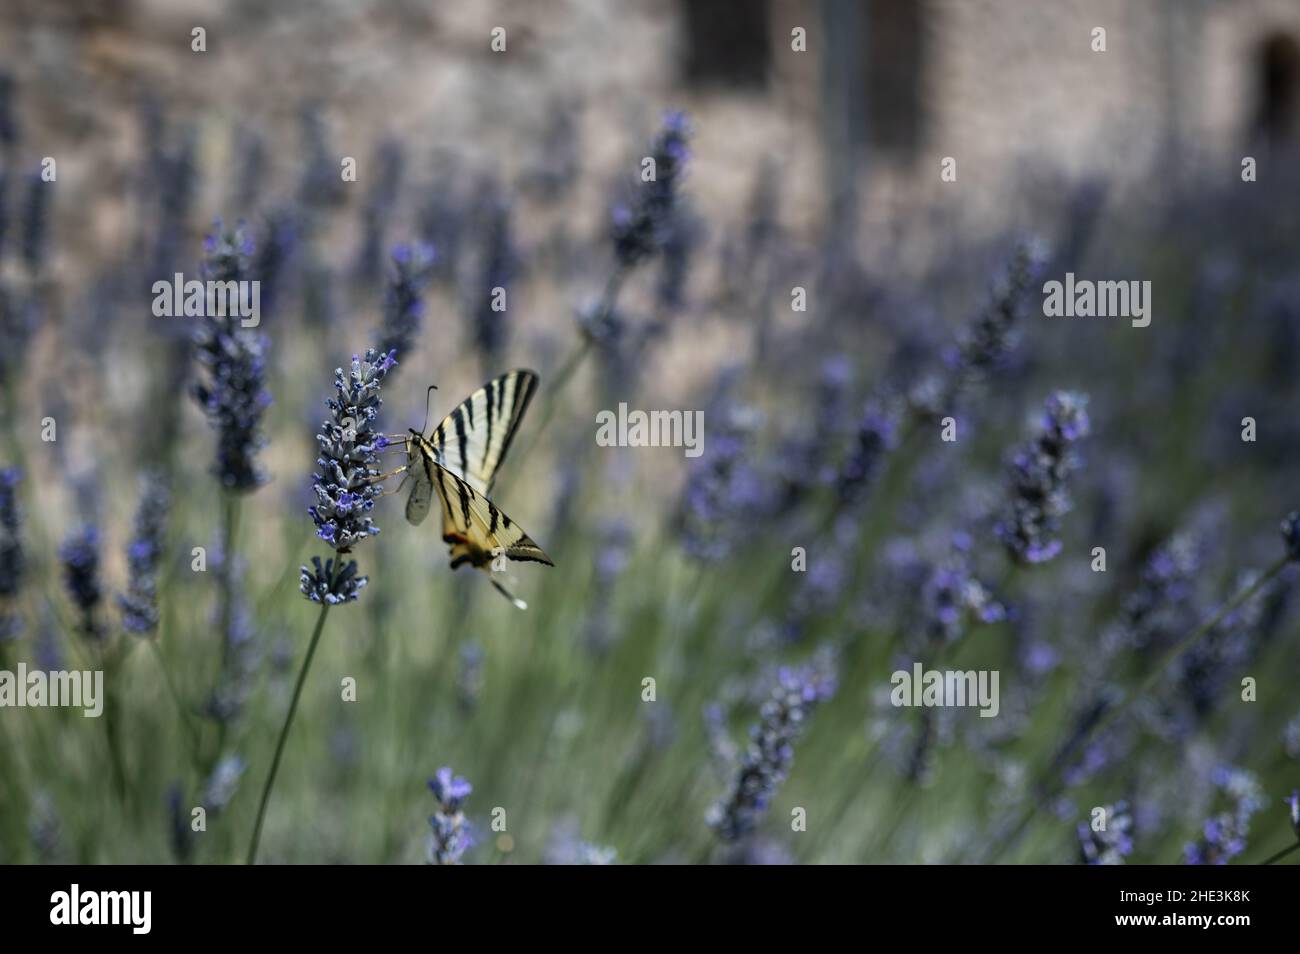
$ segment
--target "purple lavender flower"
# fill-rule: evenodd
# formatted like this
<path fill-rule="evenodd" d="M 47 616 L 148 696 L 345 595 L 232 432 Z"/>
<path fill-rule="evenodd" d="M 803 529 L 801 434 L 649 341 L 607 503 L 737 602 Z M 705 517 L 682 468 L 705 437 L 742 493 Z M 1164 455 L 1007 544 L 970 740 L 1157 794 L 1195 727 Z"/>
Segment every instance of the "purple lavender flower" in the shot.
<path fill-rule="evenodd" d="M 511 212 L 508 204 L 500 199 L 489 202 L 485 215 L 480 280 L 475 288 L 476 300 L 472 308 L 472 336 L 486 373 L 492 373 L 499 363 L 508 338 L 508 325 L 505 310 L 498 310 L 496 289 L 507 289 L 517 268 L 516 256 L 511 235 Z"/>
<path fill-rule="evenodd" d="M 1294 790 L 1284 801 L 1288 808 L 1288 816 L 1294 832 L 1299 840 L 1300 838 L 1300 791 Z"/>
<path fill-rule="evenodd" d="M 392 213 L 401 182 L 404 160 L 401 145 L 392 139 L 381 142 L 377 152 L 372 184 L 362 208 L 362 239 L 355 270 L 357 279 L 365 285 L 373 285 L 379 278 L 382 270 L 385 226 Z"/>
<path fill-rule="evenodd" d="M 127 550 L 129 579 L 127 592 L 117 595 L 117 602 L 122 614 L 123 626 L 129 632 L 140 636 L 155 631 L 159 621 L 157 601 L 157 574 L 163 551 L 167 517 L 170 506 L 170 491 L 165 479 L 160 473 L 152 472 L 145 475 L 141 482 L 142 487 L 139 505 L 135 516 L 134 533 Z"/>
<path fill-rule="evenodd" d="M 88 638 L 97 639 L 104 635 L 96 616 L 102 595 L 99 573 L 99 553 L 100 539 L 98 530 L 92 526 L 87 526 L 69 537 L 60 549 L 60 558 L 63 564 L 65 583 L 70 597 L 80 616 L 79 624 L 81 633 Z"/>
<path fill-rule="evenodd" d="M 724 842 L 733 842 L 754 831 L 793 764 L 794 746 L 812 712 L 835 692 L 836 680 L 828 658 L 819 658 L 809 665 L 797 668 L 783 668 L 778 671 L 775 685 L 760 711 L 760 721 L 750 729 L 750 742 L 743 753 L 729 791 L 707 812 L 706 821 Z"/>
<path fill-rule="evenodd" d="M 1186 864 L 1211 865 L 1226 864 L 1245 850 L 1249 833 L 1249 821 L 1252 815 L 1262 807 L 1262 798 L 1258 784 L 1253 775 L 1245 771 L 1221 766 L 1215 770 L 1212 780 L 1225 807 L 1205 821 L 1200 839 L 1185 846 L 1185 860 Z"/>
<path fill-rule="evenodd" d="M 200 802 L 210 814 L 218 814 L 226 808 L 237 791 L 239 782 L 247 767 L 246 761 L 238 754 L 223 756 L 213 770 L 204 787 Z"/>
<path fill-rule="evenodd" d="M 193 395 L 217 432 L 217 454 L 212 470 L 226 489 L 245 494 L 260 487 L 267 479 L 255 457 L 266 443 L 261 431 L 261 419 L 272 400 L 265 386 L 267 338 L 242 325 L 239 315 L 229 314 L 223 316 L 207 315 L 201 319 L 195 338 L 195 359 L 206 377 L 193 387 Z M 242 224 L 232 231 L 223 231 L 218 221 L 215 231 L 205 242 L 207 257 L 202 271 L 207 281 L 240 282 L 251 280 L 250 260 L 255 245 Z"/>
<path fill-rule="evenodd" d="M 655 180 L 639 183 L 640 190 L 634 202 L 616 203 L 611 212 L 612 237 L 616 259 L 622 268 L 633 268 L 660 251 L 668 237 L 681 183 L 685 175 L 689 154 L 688 142 L 691 131 L 687 117 L 682 112 L 669 112 L 664 118 L 663 125 L 652 146 L 652 154 L 655 165 Z"/>
<path fill-rule="evenodd" d="M 1287 556 L 1290 561 L 1300 561 L 1300 512 L 1292 511 L 1282 522 L 1280 528 Z"/>
<path fill-rule="evenodd" d="M 328 131 L 319 107 L 314 104 L 307 104 L 300 113 L 300 127 L 303 144 L 303 174 L 299 189 L 300 200 L 305 207 L 320 209 L 341 205 L 346 198 L 345 185 L 340 174 L 340 166 L 334 151 L 328 143 Z"/>
<path fill-rule="evenodd" d="M 433 247 L 423 244 L 397 246 L 392 253 L 393 272 L 385 293 L 379 355 L 403 355 L 411 348 L 420 328 L 425 309 L 422 296 L 429 279 L 435 259 Z"/>
<path fill-rule="evenodd" d="M 21 472 L 16 468 L 0 468 L 0 643 L 16 638 L 21 629 L 21 622 L 14 610 L 12 604 L 21 587 L 26 565 L 21 535 L 22 527 L 22 517 L 17 498 L 17 487 L 21 480 Z"/>
<path fill-rule="evenodd" d="M 24 263 L 30 272 L 38 273 L 44 268 L 47 251 L 49 223 L 49 208 L 54 183 L 44 181 L 40 173 L 32 173 L 27 180 L 27 189 L 23 215 L 23 230 L 21 238 L 21 252 Z"/>
<path fill-rule="evenodd" d="M 463 854 L 472 844 L 472 831 L 462 811 L 463 804 L 472 792 L 472 786 L 463 778 L 454 776 L 450 767 L 442 767 L 427 784 L 439 803 L 438 810 L 429 819 L 433 832 L 429 864 L 452 865 L 460 864 Z"/>
<path fill-rule="evenodd" d="M 1056 392 L 1049 397 L 1037 436 L 1015 453 L 1010 464 L 1011 496 L 1007 514 L 994 530 L 1015 561 L 1024 564 L 1036 564 L 1051 560 L 1062 547 L 1059 537 L 1060 519 L 1072 507 L 1066 487 L 1067 478 L 1078 465 L 1074 445 L 1089 432 L 1086 395 L 1068 392 Z"/>
<path fill-rule="evenodd" d="M 483 672 L 484 653 L 481 647 L 474 643 L 465 643 L 459 651 L 459 665 L 456 683 L 457 702 L 464 711 L 471 711 L 477 706 L 482 689 L 484 679 Z"/>
<path fill-rule="evenodd" d="M 318 503 L 308 508 L 320 536 L 340 554 L 349 553 L 354 545 L 379 532 L 369 515 L 381 490 L 374 480 L 378 475 L 379 452 L 386 445 L 385 438 L 374 430 L 381 404 L 380 391 L 383 380 L 396 361 L 392 351 L 382 355 L 371 348 L 363 357 L 353 356 L 351 371 L 346 378 L 342 369 L 336 369 L 335 385 L 336 397 L 326 401 L 332 416 L 324 422 L 317 438 L 321 451 L 313 485 Z M 368 578 L 358 577 L 356 561 L 328 560 L 323 566 L 319 557 L 313 557 L 313 568 L 301 567 L 301 591 L 310 601 L 334 604 L 354 601 Z"/>
<path fill-rule="evenodd" d="M 847 505 L 857 501 L 870 486 L 883 460 L 896 443 L 896 416 L 885 407 L 872 403 L 867 406 L 859 423 L 853 447 L 837 477 L 836 486 L 841 501 Z"/>
<path fill-rule="evenodd" d="M 295 254 L 299 242 L 301 226 L 295 209 L 290 205 L 273 209 L 266 217 L 262 230 L 263 238 L 258 247 L 253 272 L 260 284 L 260 310 L 274 314 L 276 302 L 281 292 L 286 271 Z"/>
<path fill-rule="evenodd" d="M 1124 859 L 1132 853 L 1133 845 L 1132 839 L 1133 817 L 1126 802 L 1120 801 L 1112 805 L 1104 806 L 1105 830 L 1095 831 L 1088 821 L 1081 821 L 1076 828 L 1080 844 L 1080 861 L 1088 865 L 1119 865 L 1125 863 Z"/>
<path fill-rule="evenodd" d="M 1046 258 L 1045 250 L 1035 241 L 1020 242 L 1013 251 L 1005 271 L 993 289 L 987 304 L 961 337 L 954 360 L 953 376 L 948 389 L 949 399 L 963 387 L 1001 366 L 1016 343 L 1016 326 L 1020 323 L 1029 294 L 1038 284 Z M 950 401 L 944 401 L 945 409 Z"/>

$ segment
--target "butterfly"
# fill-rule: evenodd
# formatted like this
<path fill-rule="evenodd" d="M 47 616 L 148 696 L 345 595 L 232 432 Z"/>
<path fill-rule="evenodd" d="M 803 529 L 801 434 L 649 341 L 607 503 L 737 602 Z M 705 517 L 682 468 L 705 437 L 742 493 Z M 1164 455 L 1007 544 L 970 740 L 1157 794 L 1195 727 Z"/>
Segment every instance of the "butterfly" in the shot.
<path fill-rule="evenodd" d="M 524 530 L 489 499 L 494 479 L 510 448 L 522 418 L 538 387 L 538 376 L 530 370 L 511 370 L 489 381 L 458 406 L 426 436 L 412 428 L 403 438 L 407 460 L 402 484 L 413 481 L 404 512 L 409 523 L 419 526 L 428 515 L 435 493 L 441 505 L 443 541 L 450 544 L 451 569 L 467 564 L 487 573 L 493 586 L 517 607 L 526 610 L 527 604 L 508 591 L 497 578 L 505 560 L 530 561 L 553 566 L 553 561 Z"/>

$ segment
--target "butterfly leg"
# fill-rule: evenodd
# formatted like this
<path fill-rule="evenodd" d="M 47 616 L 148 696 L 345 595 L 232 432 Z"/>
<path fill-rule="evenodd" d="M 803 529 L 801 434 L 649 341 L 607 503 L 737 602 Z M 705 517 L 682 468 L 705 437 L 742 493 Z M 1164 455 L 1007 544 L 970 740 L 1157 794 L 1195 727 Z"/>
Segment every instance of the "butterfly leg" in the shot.
<path fill-rule="evenodd" d="M 397 487 L 392 490 L 383 491 L 377 496 L 382 497 L 401 493 L 407 482 L 410 478 L 410 474 L 405 474 L 402 480 Z M 407 469 L 404 467 L 386 476 L 392 476 Z"/>

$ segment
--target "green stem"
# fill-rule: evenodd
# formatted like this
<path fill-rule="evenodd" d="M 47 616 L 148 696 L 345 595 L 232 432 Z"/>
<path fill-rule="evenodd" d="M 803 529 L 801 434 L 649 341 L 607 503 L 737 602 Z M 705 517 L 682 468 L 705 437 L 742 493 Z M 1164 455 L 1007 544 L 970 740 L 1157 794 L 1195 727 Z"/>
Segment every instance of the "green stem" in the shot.
<path fill-rule="evenodd" d="M 1061 781 L 1060 770 L 1066 761 L 1089 740 L 1127 711 L 1131 705 L 1151 689 L 1173 662 L 1215 628 L 1231 613 L 1248 601 L 1282 571 L 1289 559 L 1283 556 L 1254 581 L 1222 606 L 1215 614 L 1169 650 L 1137 688 L 1129 692 L 1118 705 L 1113 706 L 1087 730 L 1079 733 L 1064 750 L 1054 757 L 1051 764 L 1032 789 L 1025 809 L 1005 836 L 993 839 L 994 846 L 984 862 L 991 863 L 1020 841 L 1039 806 L 1057 792 Z"/>
<path fill-rule="evenodd" d="M 197 765 L 199 755 L 200 736 L 176 687 L 173 677 L 160 648 L 158 636 L 147 640 L 151 647 L 155 658 L 162 673 L 170 696 L 176 706 L 191 747 L 191 762 Z"/>
<path fill-rule="evenodd" d="M 1300 841 L 1297 841 L 1296 843 L 1276 853 L 1261 863 L 1263 865 L 1271 865 L 1281 860 L 1300 848 Z"/>
<path fill-rule="evenodd" d="M 301 693 L 317 647 L 331 603 L 323 603 L 316 623 L 302 667 L 299 672 L 287 714 L 279 736 L 269 774 L 263 789 L 254 828 L 245 862 L 250 865 L 255 864 L 265 814 L 276 777 L 287 738 L 295 716 Z"/>

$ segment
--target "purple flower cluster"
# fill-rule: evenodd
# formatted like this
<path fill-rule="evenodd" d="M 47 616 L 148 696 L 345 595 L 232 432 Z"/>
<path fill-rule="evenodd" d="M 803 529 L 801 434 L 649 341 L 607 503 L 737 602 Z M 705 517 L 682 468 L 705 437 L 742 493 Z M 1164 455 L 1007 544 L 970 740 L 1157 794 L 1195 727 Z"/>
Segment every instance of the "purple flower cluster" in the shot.
<path fill-rule="evenodd" d="M 681 182 L 684 178 L 690 154 L 688 143 L 691 132 L 689 121 L 683 112 L 670 112 L 664 118 L 662 128 L 653 142 L 654 180 L 641 182 L 639 195 L 634 202 L 615 203 L 611 213 L 612 237 L 616 259 L 622 268 L 634 267 L 658 253 L 669 237 Z"/>
<path fill-rule="evenodd" d="M 167 518 L 171 503 L 170 492 L 167 482 L 160 473 L 150 472 L 143 477 L 141 495 L 135 518 L 133 536 L 127 550 L 129 578 L 127 591 L 116 596 L 125 630 L 136 635 L 148 634 L 156 629 L 159 621 L 158 608 L 157 575 L 163 552 Z"/>
<path fill-rule="evenodd" d="M 836 678 L 828 660 L 818 659 L 812 664 L 797 668 L 783 668 L 778 671 L 775 684 L 760 710 L 760 721 L 749 729 L 750 742 L 741 755 L 730 789 L 708 812 L 705 820 L 724 842 L 733 842 L 754 831 L 793 764 L 794 746 L 813 711 L 835 692 Z"/>
<path fill-rule="evenodd" d="M 439 865 L 460 865 L 463 854 L 473 843 L 471 827 L 465 818 L 462 808 L 464 802 L 472 792 L 472 786 L 463 778 L 454 775 L 450 767 L 441 767 L 435 774 L 435 778 L 428 780 L 428 786 L 439 803 L 437 811 L 429 819 L 433 831 L 429 863 Z"/>
<path fill-rule="evenodd" d="M 213 471 L 227 490 L 244 493 L 258 489 L 267 479 L 255 457 L 266 442 L 261 433 L 261 419 L 272 400 L 265 385 L 267 338 L 242 325 L 240 316 L 228 313 L 224 316 L 204 315 L 195 337 L 195 359 L 206 377 L 193 387 L 194 396 L 218 434 L 217 453 Z M 252 279 L 250 259 L 255 250 L 254 241 L 243 226 L 223 231 L 218 222 L 216 230 L 205 242 L 207 257 L 202 271 L 206 280 L 217 282 L 244 282 Z"/>
<path fill-rule="evenodd" d="M 26 562 L 21 538 L 22 520 L 17 498 L 17 489 L 22 476 L 17 468 L 2 468 L 0 472 L 0 643 L 16 638 L 21 628 L 21 623 L 11 604 L 20 590 L 26 567 Z"/>
<path fill-rule="evenodd" d="M 1010 463 L 1010 497 L 1007 514 L 994 530 L 1014 561 L 1024 564 L 1037 564 L 1049 561 L 1059 553 L 1062 544 L 1058 536 L 1061 518 L 1071 507 L 1066 480 L 1078 464 L 1074 447 L 1089 431 L 1086 395 L 1069 392 L 1056 392 L 1048 398 L 1037 435 L 1015 453 Z"/>
<path fill-rule="evenodd" d="M 1241 854 L 1246 849 L 1250 817 L 1262 807 L 1262 799 L 1258 784 L 1250 773 L 1226 767 L 1221 767 L 1215 770 L 1212 780 L 1226 806 L 1205 821 L 1200 839 L 1185 846 L 1185 863 L 1201 865 L 1222 865 Z"/>
<path fill-rule="evenodd" d="M 99 573 L 100 565 L 100 532 L 93 526 L 86 526 L 69 537 L 62 546 L 59 553 L 64 572 L 65 584 L 71 599 L 79 614 L 79 631 L 88 638 L 98 639 L 105 635 L 97 618 L 97 611 L 102 598 L 102 591 Z"/>
<path fill-rule="evenodd" d="M 1122 865 L 1133 850 L 1132 830 L 1133 826 L 1133 817 L 1126 802 L 1120 801 L 1112 805 L 1103 806 L 1105 829 L 1098 831 L 1087 821 L 1080 822 L 1077 827 L 1081 862 L 1090 865 Z"/>
<path fill-rule="evenodd" d="M 425 309 L 423 294 L 435 262 L 434 249 L 426 244 L 398 245 L 392 252 L 393 269 L 385 293 L 383 307 L 383 319 L 378 354 L 394 356 L 405 354 L 411 347 L 420 328 Z"/>
<path fill-rule="evenodd" d="M 331 413 L 317 436 L 321 451 L 312 487 L 318 501 L 308 511 L 316 526 L 318 536 L 341 554 L 349 553 L 357 543 L 379 532 L 369 515 L 381 490 L 375 482 L 380 451 L 387 445 L 384 436 L 375 431 L 375 422 L 382 404 L 380 390 L 384 378 L 397 363 L 392 351 L 382 354 L 370 348 L 363 357 L 353 356 L 350 374 L 337 368 L 335 379 L 336 396 L 325 402 Z M 301 591 L 310 601 L 336 604 L 354 601 L 368 578 L 357 576 L 356 561 L 325 561 L 313 557 L 313 567 L 301 567 Z"/>

